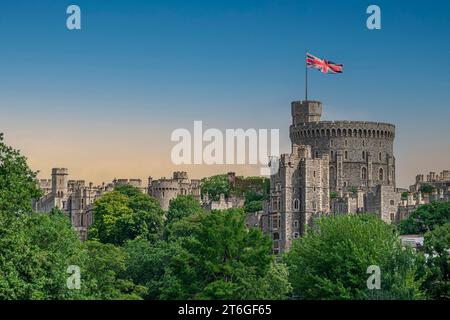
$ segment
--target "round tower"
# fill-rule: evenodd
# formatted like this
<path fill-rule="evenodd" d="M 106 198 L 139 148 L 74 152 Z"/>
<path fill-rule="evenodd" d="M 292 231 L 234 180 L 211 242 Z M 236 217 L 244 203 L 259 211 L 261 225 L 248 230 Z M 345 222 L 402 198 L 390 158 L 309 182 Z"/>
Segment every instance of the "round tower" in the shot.
<path fill-rule="evenodd" d="M 330 156 L 330 187 L 332 191 L 348 190 L 354 187 L 365 190 L 376 185 L 384 185 L 395 186 L 395 161 L 393 148 L 395 135 L 395 125 L 386 123 L 359 121 L 320 121 L 322 106 L 320 102 L 312 101 L 292 102 L 293 123 L 290 128 L 290 137 L 293 145 L 311 145 L 311 153 L 313 158 L 320 158 L 325 155 Z"/>

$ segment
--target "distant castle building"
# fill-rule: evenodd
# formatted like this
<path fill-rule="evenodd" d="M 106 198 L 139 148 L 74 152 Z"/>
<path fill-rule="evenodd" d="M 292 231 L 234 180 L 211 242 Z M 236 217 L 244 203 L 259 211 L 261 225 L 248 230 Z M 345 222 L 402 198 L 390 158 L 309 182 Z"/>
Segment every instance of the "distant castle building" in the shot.
<path fill-rule="evenodd" d="M 148 179 L 148 194 L 156 199 L 160 202 L 161 208 L 165 211 L 169 210 L 170 201 L 175 198 L 179 195 L 191 195 L 199 201 L 201 200 L 200 181 L 195 179 L 189 180 L 187 172 L 174 172 L 171 179 L 162 178 L 158 180 L 153 180 L 151 176 Z"/>
<path fill-rule="evenodd" d="M 147 188 L 142 188 L 140 179 L 115 179 L 112 183 L 95 186 L 90 182 L 87 186 L 84 180 L 68 180 L 68 168 L 52 168 L 52 179 L 39 179 L 39 186 L 44 192 L 44 196 L 33 203 L 34 209 L 38 212 L 49 212 L 55 208 L 59 209 L 66 213 L 70 218 L 72 226 L 80 235 L 81 240 L 87 240 L 87 231 L 93 220 L 92 210 L 95 199 L 107 192 L 113 191 L 115 186 L 127 184 L 135 186 L 145 192 Z"/>
<path fill-rule="evenodd" d="M 293 121 L 290 127 L 290 135 L 292 150 L 290 154 L 281 155 L 278 173 L 271 177 L 270 201 L 268 207 L 268 230 L 273 240 L 273 251 L 278 253 L 289 249 L 293 239 L 305 234 L 307 227 L 311 225 L 314 218 L 322 215 L 370 212 L 378 214 L 380 218 L 389 223 L 395 221 L 402 194 L 396 189 L 395 178 L 395 159 L 393 149 L 395 134 L 395 126 L 387 123 L 352 121 L 321 121 L 322 103 L 317 101 L 297 101 L 292 103 L 291 108 Z"/>

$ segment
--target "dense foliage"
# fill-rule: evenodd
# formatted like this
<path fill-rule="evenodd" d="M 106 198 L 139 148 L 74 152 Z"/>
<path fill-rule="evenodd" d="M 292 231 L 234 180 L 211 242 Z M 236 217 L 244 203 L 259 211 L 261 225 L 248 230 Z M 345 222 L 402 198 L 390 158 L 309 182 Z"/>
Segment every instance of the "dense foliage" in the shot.
<path fill-rule="evenodd" d="M 137 189 L 132 187 L 124 188 L 119 189 L 104 195 L 95 202 L 93 210 L 94 216 L 94 222 L 89 231 L 89 238 L 100 242 L 121 245 L 127 241 L 137 238 L 143 238 L 152 241 L 156 241 L 161 237 L 163 224 L 163 212 L 157 200 L 141 192 Z"/>
<path fill-rule="evenodd" d="M 288 272 L 285 265 L 276 263 L 270 254 L 271 242 L 257 229 L 246 230 L 244 223 L 244 213 L 240 210 L 231 209 L 223 211 L 217 211 L 210 214 L 199 212 L 175 222 L 174 226 L 177 232 L 172 235 L 169 241 L 161 241 L 154 246 L 142 241 L 128 242 L 125 247 L 130 257 L 129 264 L 129 274 L 133 276 L 133 280 L 146 286 L 148 290 L 147 298 L 156 299 L 284 299 L 289 297 L 290 287 L 287 277 Z"/>
<path fill-rule="evenodd" d="M 450 223 L 445 224 L 437 227 L 432 231 L 425 233 L 425 252 L 427 256 L 425 260 L 426 266 L 423 287 L 428 297 L 432 299 L 443 299 L 450 300 Z"/>
<path fill-rule="evenodd" d="M 432 202 L 434 203 L 422 205 L 408 217 L 408 219 L 401 221 L 399 226 L 399 230 L 401 234 L 423 234 L 438 227 L 450 222 L 450 202 Z"/>
<path fill-rule="evenodd" d="M 422 297 L 419 288 L 420 282 L 416 280 L 416 257 L 411 250 L 402 248 L 398 237 L 391 226 L 387 225 L 378 218 L 370 215 L 326 217 L 317 221 L 317 226 L 304 237 L 294 241 L 293 246 L 285 258 L 290 271 L 290 280 L 294 289 L 295 296 L 301 299 L 405 299 L 414 299 Z M 367 268 L 373 265 L 378 266 L 381 270 L 381 289 L 373 291 L 367 289 Z"/>

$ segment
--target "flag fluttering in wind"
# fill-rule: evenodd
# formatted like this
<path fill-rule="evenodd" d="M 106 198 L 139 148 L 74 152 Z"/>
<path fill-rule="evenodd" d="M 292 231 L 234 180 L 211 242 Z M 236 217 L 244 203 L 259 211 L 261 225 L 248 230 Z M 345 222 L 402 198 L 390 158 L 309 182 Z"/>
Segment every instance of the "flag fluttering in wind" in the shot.
<path fill-rule="evenodd" d="M 306 63 L 308 68 L 314 68 L 319 70 L 323 73 L 330 73 L 335 74 L 344 72 L 343 71 L 343 65 L 341 64 L 337 64 L 333 62 L 313 56 L 312 54 L 307 53 L 306 58 Z"/>
<path fill-rule="evenodd" d="M 328 74 L 328 73 L 335 74 L 339 74 L 343 73 L 343 64 L 337 64 L 328 60 L 322 59 L 315 56 L 307 52 L 306 53 L 305 76 L 305 101 L 308 101 L 308 68 L 314 68 L 319 70 L 323 73 Z"/>

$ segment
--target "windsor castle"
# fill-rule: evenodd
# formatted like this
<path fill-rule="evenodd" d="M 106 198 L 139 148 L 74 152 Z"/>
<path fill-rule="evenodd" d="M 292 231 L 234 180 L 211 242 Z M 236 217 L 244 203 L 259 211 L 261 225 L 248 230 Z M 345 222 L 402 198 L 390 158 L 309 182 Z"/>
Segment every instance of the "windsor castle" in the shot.
<path fill-rule="evenodd" d="M 418 175 L 414 184 L 408 189 L 397 188 L 395 178 L 396 167 L 394 152 L 395 126 L 387 123 L 359 121 L 321 121 L 322 103 L 318 101 L 296 101 L 291 104 L 292 122 L 290 129 L 291 152 L 280 156 L 278 160 L 278 171 L 271 176 L 269 199 L 264 203 L 263 211 L 247 216 L 247 225 L 260 228 L 272 238 L 274 253 L 280 253 L 289 249 L 293 239 L 302 236 L 317 217 L 329 215 L 352 214 L 367 212 L 374 213 L 387 223 L 396 223 L 408 217 L 419 205 L 435 201 L 450 201 L 450 171 L 444 171 L 439 174 L 432 172 L 424 179 L 424 175 Z M 139 179 L 114 179 L 111 183 L 95 186 L 82 180 L 69 180 L 67 168 L 53 168 L 51 179 L 40 180 L 39 184 L 46 194 L 34 203 L 36 211 L 47 212 L 55 208 L 61 209 L 70 216 L 74 229 L 78 231 L 82 239 L 86 239 L 88 230 L 93 220 L 92 210 L 95 199 L 119 185 L 130 184 L 160 201 L 163 210 L 167 212 L 171 200 L 180 195 L 191 195 L 204 205 L 205 209 L 225 209 L 244 206 L 243 199 L 227 199 L 222 195 L 218 201 L 209 200 L 208 195 L 201 196 L 201 180 L 189 179 L 187 172 L 175 172 L 171 178 L 162 178 L 158 180 L 149 177 L 146 185 Z M 423 185 L 430 185 L 433 191 L 425 194 L 421 192 Z M 230 183 L 236 183 L 236 176 L 232 173 L 228 173 Z"/>

